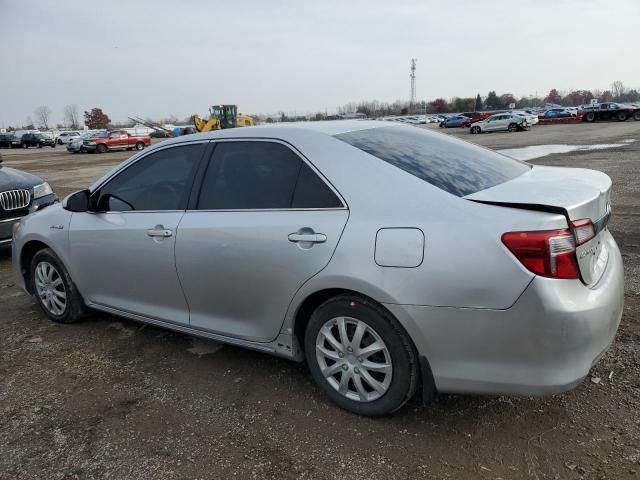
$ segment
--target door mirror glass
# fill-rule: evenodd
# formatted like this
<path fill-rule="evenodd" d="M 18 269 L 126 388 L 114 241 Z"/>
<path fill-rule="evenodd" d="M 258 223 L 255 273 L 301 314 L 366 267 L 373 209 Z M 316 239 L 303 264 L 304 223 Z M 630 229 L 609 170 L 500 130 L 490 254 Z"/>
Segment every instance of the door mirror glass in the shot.
<path fill-rule="evenodd" d="M 63 208 L 69 211 L 76 212 L 87 212 L 89 204 L 90 191 L 87 189 L 80 191 L 76 192 L 66 197 L 63 202 Z"/>

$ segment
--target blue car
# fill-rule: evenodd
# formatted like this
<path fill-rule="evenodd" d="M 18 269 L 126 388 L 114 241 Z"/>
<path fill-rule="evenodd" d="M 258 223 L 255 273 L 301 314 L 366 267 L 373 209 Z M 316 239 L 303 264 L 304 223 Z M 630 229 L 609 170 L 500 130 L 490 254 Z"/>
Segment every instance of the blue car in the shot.
<path fill-rule="evenodd" d="M 465 121 L 466 121 L 470 118 L 463 115 L 454 115 L 449 117 L 438 125 L 442 128 L 462 127 Z"/>

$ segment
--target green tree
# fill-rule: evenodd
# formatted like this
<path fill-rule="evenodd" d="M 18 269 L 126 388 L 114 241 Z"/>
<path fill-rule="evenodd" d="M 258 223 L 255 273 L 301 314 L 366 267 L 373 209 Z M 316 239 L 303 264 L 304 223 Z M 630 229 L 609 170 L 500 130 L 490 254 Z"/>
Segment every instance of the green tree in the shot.
<path fill-rule="evenodd" d="M 485 103 L 486 108 L 490 110 L 494 110 L 502 108 L 500 101 L 495 91 L 490 91 L 487 96 Z"/>
<path fill-rule="evenodd" d="M 481 111 L 483 108 L 483 102 L 481 97 L 478 93 L 475 100 L 475 104 L 474 111 Z"/>
<path fill-rule="evenodd" d="M 85 122 L 86 126 L 90 129 L 105 129 L 109 125 L 111 121 L 109 117 L 103 112 L 101 108 L 96 107 L 91 109 L 91 111 L 85 111 L 84 114 Z"/>

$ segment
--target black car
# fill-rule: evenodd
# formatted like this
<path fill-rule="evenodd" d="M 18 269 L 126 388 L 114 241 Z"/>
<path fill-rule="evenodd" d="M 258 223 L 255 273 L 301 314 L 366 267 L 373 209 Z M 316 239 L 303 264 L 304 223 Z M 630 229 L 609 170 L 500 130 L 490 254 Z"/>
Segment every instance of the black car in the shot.
<path fill-rule="evenodd" d="M 22 135 L 20 142 L 21 148 L 36 147 L 41 148 L 44 146 L 56 147 L 55 141 L 51 138 L 42 134 L 36 133 L 29 133 Z"/>
<path fill-rule="evenodd" d="M 51 204 L 57 201 L 57 197 L 52 191 L 50 186 L 40 178 L 26 172 L 2 166 L 2 159 L 0 155 L 0 247 L 11 244 L 13 225 L 28 214 Z"/>
<path fill-rule="evenodd" d="M 11 148 L 11 143 L 13 135 L 9 133 L 0 133 L 0 148 Z"/>

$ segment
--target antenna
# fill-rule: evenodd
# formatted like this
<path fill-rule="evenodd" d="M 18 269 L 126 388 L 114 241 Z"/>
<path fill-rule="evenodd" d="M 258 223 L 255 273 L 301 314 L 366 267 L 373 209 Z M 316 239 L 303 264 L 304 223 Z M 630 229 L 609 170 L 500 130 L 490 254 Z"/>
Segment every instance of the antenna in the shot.
<path fill-rule="evenodd" d="M 416 102 L 416 96 L 415 77 L 416 65 L 417 59 L 413 58 L 411 60 L 411 72 L 410 76 L 411 80 L 411 86 L 410 103 L 410 107 L 414 106 Z"/>

